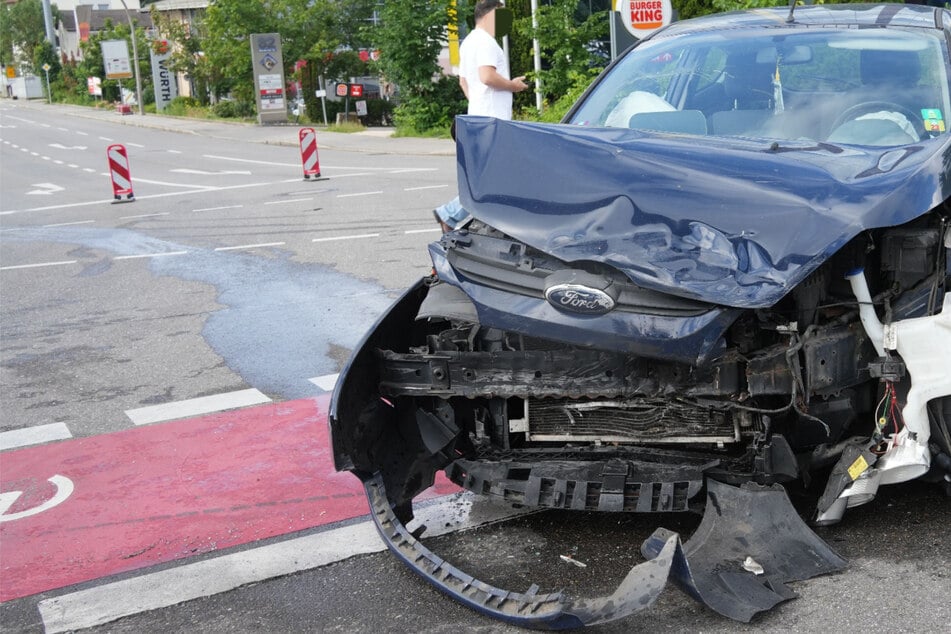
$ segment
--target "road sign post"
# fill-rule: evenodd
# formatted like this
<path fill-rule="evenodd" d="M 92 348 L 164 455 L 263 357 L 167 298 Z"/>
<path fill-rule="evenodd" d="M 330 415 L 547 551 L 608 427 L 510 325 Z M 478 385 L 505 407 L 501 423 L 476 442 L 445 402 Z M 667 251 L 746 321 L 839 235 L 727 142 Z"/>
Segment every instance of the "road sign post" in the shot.
<path fill-rule="evenodd" d="M 42 67 L 45 73 L 48 97 L 48 101 L 51 105 L 52 102 L 49 75 L 49 71 L 51 67 L 48 63 L 44 63 Z"/>

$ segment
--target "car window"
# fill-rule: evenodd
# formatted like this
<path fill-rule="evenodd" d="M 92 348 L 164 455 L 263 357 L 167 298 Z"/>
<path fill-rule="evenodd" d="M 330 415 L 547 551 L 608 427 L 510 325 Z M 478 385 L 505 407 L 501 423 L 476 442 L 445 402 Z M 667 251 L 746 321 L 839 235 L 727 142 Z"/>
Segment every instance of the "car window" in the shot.
<path fill-rule="evenodd" d="M 580 125 L 636 128 L 670 133 L 752 137 L 799 141 L 808 140 L 887 146 L 913 143 L 946 132 L 949 104 L 947 47 L 937 33 L 895 29 L 870 31 L 825 29 L 752 29 L 728 34 L 698 33 L 646 42 L 635 48 L 608 72 L 574 112 L 570 122 Z"/>

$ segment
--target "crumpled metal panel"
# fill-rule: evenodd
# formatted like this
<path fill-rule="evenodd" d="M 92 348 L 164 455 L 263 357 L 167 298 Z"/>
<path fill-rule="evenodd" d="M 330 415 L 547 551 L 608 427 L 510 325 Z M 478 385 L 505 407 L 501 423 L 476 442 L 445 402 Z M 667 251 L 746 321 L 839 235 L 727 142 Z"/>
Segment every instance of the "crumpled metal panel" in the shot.
<path fill-rule="evenodd" d="M 903 148 L 845 148 L 811 142 L 778 145 L 752 140 L 661 134 L 638 130 L 530 123 L 466 116 L 457 118 L 456 135 L 460 201 L 474 217 L 531 246 L 566 261 L 597 261 L 613 266 L 644 287 L 725 306 L 756 309 L 773 305 L 849 240 L 865 229 L 901 224 L 923 214 L 951 196 L 951 133 Z"/>

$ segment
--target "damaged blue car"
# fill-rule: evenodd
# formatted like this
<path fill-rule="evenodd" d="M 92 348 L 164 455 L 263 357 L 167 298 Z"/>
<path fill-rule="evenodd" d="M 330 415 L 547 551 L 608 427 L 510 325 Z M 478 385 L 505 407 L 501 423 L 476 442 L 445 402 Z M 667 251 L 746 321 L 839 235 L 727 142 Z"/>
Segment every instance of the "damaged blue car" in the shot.
<path fill-rule="evenodd" d="M 837 570 L 847 564 L 807 526 L 836 524 L 851 506 L 875 503 L 877 488 L 924 477 L 951 491 L 951 136 L 947 131 L 951 102 L 951 11 L 923 6 L 888 4 L 759 9 L 677 22 L 638 42 L 604 71 L 559 125 L 458 117 L 456 131 L 459 195 L 471 219 L 429 246 L 434 273 L 408 290 L 372 328 L 341 375 L 330 409 L 335 466 L 363 480 L 380 533 L 393 552 L 442 591 L 487 614 L 524 626 L 559 630 L 623 618 L 650 605 L 669 579 L 717 612 L 743 622 L 795 595 L 785 583 Z M 641 547 L 644 558 L 611 596 L 591 599 L 494 587 L 438 558 L 408 528 L 415 498 L 441 469 L 464 489 L 527 507 L 642 513 L 704 511 L 699 529 L 688 539 L 660 528 Z M 803 520 L 788 501 L 786 485 L 813 492 L 814 512 Z"/>

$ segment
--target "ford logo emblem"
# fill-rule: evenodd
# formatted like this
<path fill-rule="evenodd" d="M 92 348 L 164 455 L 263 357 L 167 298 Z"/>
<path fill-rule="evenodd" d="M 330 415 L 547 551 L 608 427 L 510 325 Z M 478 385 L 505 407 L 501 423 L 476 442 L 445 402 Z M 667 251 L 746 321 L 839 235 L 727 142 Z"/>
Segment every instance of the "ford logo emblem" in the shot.
<path fill-rule="evenodd" d="M 564 311 L 587 315 L 600 315 L 608 313 L 615 307 L 615 300 L 606 292 L 598 289 L 580 285 L 564 283 L 554 285 L 546 289 L 546 299 L 554 307 Z"/>

